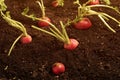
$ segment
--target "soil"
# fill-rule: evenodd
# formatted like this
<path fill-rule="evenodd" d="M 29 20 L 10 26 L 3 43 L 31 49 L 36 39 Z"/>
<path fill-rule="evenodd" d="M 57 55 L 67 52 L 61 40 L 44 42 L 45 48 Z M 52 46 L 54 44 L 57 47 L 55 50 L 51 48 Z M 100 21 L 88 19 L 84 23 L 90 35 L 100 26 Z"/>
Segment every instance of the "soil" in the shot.
<path fill-rule="evenodd" d="M 21 13 L 25 7 L 30 7 L 30 13 L 34 13 L 37 17 L 41 17 L 41 12 L 39 6 L 34 2 L 37 0 L 5 0 L 5 2 L 8 7 L 8 11 L 12 12 L 11 13 L 12 18 L 19 21 L 23 23 L 26 28 L 28 32 L 32 37 L 33 39 L 32 43 L 24 45 L 19 42 L 16 44 L 10 56 L 9 57 L 7 56 L 8 52 L 9 49 L 13 42 L 21 33 L 20 31 L 10 26 L 0 17 L 0 80 L 120 80 L 120 29 L 117 25 L 117 24 L 112 21 L 109 22 L 113 29 L 114 28 L 117 32 L 118 33 L 114 33 L 107 29 L 107 27 L 99 20 L 97 16 L 90 16 L 91 22 L 92 20 L 93 25 L 90 29 L 86 30 L 78 30 L 71 26 L 67 27 L 67 31 L 70 38 L 74 38 L 78 40 L 80 44 L 79 45 L 76 50 L 70 51 L 63 48 L 63 43 L 59 41 L 55 38 L 49 35 L 31 28 L 31 25 L 37 25 L 37 22 L 31 20 L 21 15 Z M 47 16 L 52 19 L 52 23 L 59 27 L 59 23 L 60 19 L 64 23 L 66 23 L 68 19 L 74 19 L 77 13 L 77 6 L 73 5 L 72 1 L 75 1 L 73 0 L 65 0 L 65 4 L 64 7 L 60 7 L 56 8 L 52 7 L 50 3 L 53 1 L 51 0 L 44 0 L 44 3 L 46 7 L 46 16 Z M 51 69 L 52 65 L 56 62 L 62 62 L 66 67 L 66 71 L 63 73 L 59 75 L 54 75 L 51 71 Z M 119 16 L 116 12 L 109 10 L 105 10 L 105 12 L 113 16 L 118 19 L 120 19 L 120 14 Z M 112 4 L 110 5 L 115 6 L 116 6 L 120 8 L 120 1 L 116 0 L 111 0 Z M 83 1 L 85 0 L 81 0 L 83 4 Z"/>

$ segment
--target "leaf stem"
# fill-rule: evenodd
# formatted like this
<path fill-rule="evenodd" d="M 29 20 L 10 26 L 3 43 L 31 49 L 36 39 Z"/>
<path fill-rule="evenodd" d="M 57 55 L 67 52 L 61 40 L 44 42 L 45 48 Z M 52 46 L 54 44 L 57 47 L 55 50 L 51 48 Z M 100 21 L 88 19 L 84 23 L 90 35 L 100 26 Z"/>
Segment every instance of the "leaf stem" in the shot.
<path fill-rule="evenodd" d="M 101 7 L 108 8 L 114 10 L 119 14 L 120 14 L 120 12 L 117 10 L 118 9 L 111 6 L 105 5 L 100 5 L 102 4 L 98 5 L 94 5 L 86 6 L 92 8 L 97 7 Z"/>
<path fill-rule="evenodd" d="M 70 42 L 68 35 L 66 31 L 65 26 L 64 26 L 62 21 L 60 21 L 61 26 L 62 30 L 62 32 L 66 40 L 66 43 L 69 44 Z"/>
<path fill-rule="evenodd" d="M 45 7 L 43 1 L 44 0 L 39 0 L 42 2 L 36 1 L 36 3 L 38 3 L 42 12 L 42 17 L 45 17 Z"/>
<path fill-rule="evenodd" d="M 26 29 L 23 25 L 23 24 L 15 20 L 11 19 L 9 12 L 6 12 L 6 16 L 1 10 L 1 15 L 4 20 L 11 26 L 18 29 L 18 30 L 22 31 L 25 36 L 27 35 L 27 33 Z"/>
<path fill-rule="evenodd" d="M 23 35 L 22 33 L 19 37 L 18 35 L 18 39 L 17 37 L 16 39 L 13 43 L 10 49 L 9 48 L 8 56 L 10 56 L 11 52 L 13 49 L 15 45 L 18 41 Z"/>
<path fill-rule="evenodd" d="M 100 14 L 98 16 L 102 21 L 108 28 L 109 29 L 113 32 L 116 33 L 116 31 L 110 27 L 107 23 L 102 17 Z"/>

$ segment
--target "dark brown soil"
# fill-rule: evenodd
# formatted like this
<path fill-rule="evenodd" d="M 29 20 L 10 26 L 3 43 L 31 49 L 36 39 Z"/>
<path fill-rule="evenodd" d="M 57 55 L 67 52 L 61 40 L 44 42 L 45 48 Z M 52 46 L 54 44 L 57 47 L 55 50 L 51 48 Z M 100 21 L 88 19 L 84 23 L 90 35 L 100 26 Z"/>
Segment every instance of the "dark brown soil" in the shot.
<path fill-rule="evenodd" d="M 78 40 L 80 44 L 79 45 L 75 50 L 71 51 L 65 50 L 63 47 L 63 43 L 59 42 L 56 38 L 50 36 L 42 32 L 35 30 L 30 26 L 33 25 L 37 25 L 37 23 L 21 15 L 21 11 L 28 6 L 30 7 L 30 13 L 34 13 L 38 16 L 36 17 L 41 17 L 41 12 L 39 6 L 34 2 L 37 0 L 5 0 L 5 2 L 8 7 L 8 9 L 11 13 L 12 18 L 19 21 L 23 23 L 27 29 L 28 33 L 32 36 L 33 40 L 33 42 L 29 44 L 23 45 L 19 42 L 16 44 L 10 56 L 9 57 L 7 56 L 8 52 L 9 49 L 14 40 L 21 34 L 21 32 L 14 28 L 10 26 L 1 18 L 0 19 L 0 80 L 120 80 L 120 28 L 118 28 L 117 24 L 112 21 L 110 21 L 110 25 L 118 32 L 115 34 L 113 33 L 105 27 L 101 21 L 95 16 L 91 16 L 90 18 L 93 24 L 92 28 L 82 31 L 84 30 L 77 30 L 72 27 L 73 26 L 67 27 L 67 30 L 69 37 L 74 38 Z M 50 17 L 55 25 L 59 26 L 59 21 L 62 20 L 65 24 L 69 17 L 69 19 L 74 19 L 77 13 L 77 7 L 71 2 L 74 0 L 65 0 L 65 6 L 56 8 L 52 7 L 50 3 L 51 3 L 52 0 L 44 0 L 44 1 L 46 8 L 46 16 Z M 60 62 L 64 63 L 66 67 L 66 71 L 58 76 L 53 74 L 51 71 L 51 66 L 56 62 Z M 118 19 L 120 19 L 119 15 L 112 11 L 106 10 L 106 12 Z M 112 5 L 115 6 L 120 7 L 120 1 L 116 0 L 110 0 L 112 1 Z M 5 70 L 6 66 L 8 66 L 7 70 Z"/>

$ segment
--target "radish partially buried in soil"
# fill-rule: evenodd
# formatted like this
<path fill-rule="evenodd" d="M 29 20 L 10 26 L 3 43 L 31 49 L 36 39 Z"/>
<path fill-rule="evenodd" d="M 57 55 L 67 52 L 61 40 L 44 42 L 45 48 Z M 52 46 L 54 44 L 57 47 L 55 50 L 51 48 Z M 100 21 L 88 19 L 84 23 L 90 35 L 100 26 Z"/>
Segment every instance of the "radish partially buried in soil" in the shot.
<path fill-rule="evenodd" d="M 66 44 L 64 44 L 64 48 L 70 50 L 74 50 L 79 44 L 79 42 L 75 39 L 70 39 L 70 43 Z"/>
<path fill-rule="evenodd" d="M 91 20 L 90 22 L 89 18 L 82 18 L 81 20 L 73 24 L 75 28 L 80 29 L 87 29 L 91 27 L 92 25 Z"/>
<path fill-rule="evenodd" d="M 43 1 L 43 0 L 40 1 L 42 2 L 36 1 L 36 3 L 38 3 L 42 12 L 42 18 L 40 18 L 44 21 L 39 20 L 38 23 L 39 27 L 48 27 L 50 25 L 43 20 L 45 20 L 49 22 L 51 22 L 50 18 L 48 18 L 45 14 L 45 7 Z"/>
<path fill-rule="evenodd" d="M 89 5 L 95 5 L 100 4 L 100 1 L 98 0 L 90 0 Z"/>
<path fill-rule="evenodd" d="M 52 67 L 52 72 L 57 75 L 61 74 L 61 73 L 65 72 L 65 67 L 63 63 L 57 62 L 53 64 Z"/>
<path fill-rule="evenodd" d="M 44 21 L 38 21 L 38 25 L 41 27 L 48 27 L 50 25 Z M 46 21 L 51 22 L 50 18 L 46 17 L 42 17 L 41 19 L 44 20 L 48 20 Z"/>
<path fill-rule="evenodd" d="M 27 36 L 23 36 L 20 38 L 20 42 L 23 44 L 27 44 L 31 42 L 32 42 L 32 37 L 29 35 L 25 35 Z"/>
<path fill-rule="evenodd" d="M 56 0 L 52 1 L 51 5 L 54 7 L 62 6 L 63 8 L 64 4 L 64 0 Z"/>

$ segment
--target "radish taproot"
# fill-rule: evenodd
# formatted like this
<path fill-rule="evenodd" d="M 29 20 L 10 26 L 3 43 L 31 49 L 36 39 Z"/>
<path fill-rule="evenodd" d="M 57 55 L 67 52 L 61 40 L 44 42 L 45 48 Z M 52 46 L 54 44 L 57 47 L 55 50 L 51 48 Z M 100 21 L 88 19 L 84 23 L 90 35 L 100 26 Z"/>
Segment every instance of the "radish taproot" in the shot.
<path fill-rule="evenodd" d="M 53 64 L 52 67 L 52 72 L 57 75 L 61 74 L 61 73 L 65 72 L 65 68 L 64 64 L 60 62 L 57 62 Z"/>

